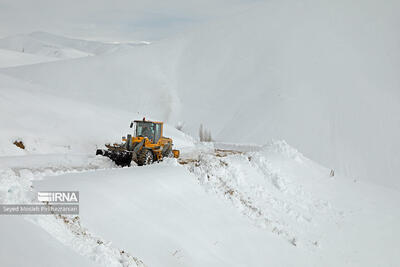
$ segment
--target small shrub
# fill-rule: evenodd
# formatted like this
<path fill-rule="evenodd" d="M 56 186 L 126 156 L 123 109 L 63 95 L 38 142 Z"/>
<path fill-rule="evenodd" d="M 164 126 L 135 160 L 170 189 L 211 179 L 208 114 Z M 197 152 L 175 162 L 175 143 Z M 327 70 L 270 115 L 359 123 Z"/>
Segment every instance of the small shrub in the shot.
<path fill-rule="evenodd" d="M 25 146 L 23 142 L 21 141 L 16 141 L 18 140 L 14 141 L 14 143 L 13 144 L 22 149 L 25 149 Z"/>

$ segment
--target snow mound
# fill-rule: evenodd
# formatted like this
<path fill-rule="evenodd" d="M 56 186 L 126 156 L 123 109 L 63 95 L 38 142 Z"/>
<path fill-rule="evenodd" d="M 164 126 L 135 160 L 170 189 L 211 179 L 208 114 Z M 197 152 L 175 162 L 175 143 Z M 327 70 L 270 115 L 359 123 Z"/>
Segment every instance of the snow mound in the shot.
<path fill-rule="evenodd" d="M 2 266 L 12 267 L 31 266 L 58 266 L 62 267 L 79 266 L 93 267 L 98 265 L 89 259 L 77 254 L 70 248 L 61 243 L 48 233 L 25 219 L 21 216 L 2 216 L 0 222 L 1 233 L 0 246 L 1 247 L 0 254 L 1 262 Z"/>
<path fill-rule="evenodd" d="M 261 153 L 265 155 L 272 156 L 278 155 L 289 159 L 293 159 L 299 162 L 305 161 L 309 159 L 305 158 L 303 154 L 301 153 L 296 149 L 287 144 L 287 142 L 283 140 L 279 140 L 281 141 L 273 141 L 268 144 L 263 146 L 261 149 Z"/>

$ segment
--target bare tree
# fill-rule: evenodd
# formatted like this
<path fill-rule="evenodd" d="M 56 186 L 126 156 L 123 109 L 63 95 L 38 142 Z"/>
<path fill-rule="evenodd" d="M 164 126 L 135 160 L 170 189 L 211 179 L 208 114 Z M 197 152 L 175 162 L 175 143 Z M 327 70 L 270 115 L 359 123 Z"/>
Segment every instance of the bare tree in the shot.
<path fill-rule="evenodd" d="M 203 124 L 200 124 L 199 133 L 199 137 L 200 141 L 205 142 L 211 142 L 212 140 L 211 132 L 204 127 L 203 128 Z"/>
<path fill-rule="evenodd" d="M 199 131 L 199 137 L 200 141 L 204 141 L 204 133 L 203 126 L 204 125 L 200 124 Z"/>

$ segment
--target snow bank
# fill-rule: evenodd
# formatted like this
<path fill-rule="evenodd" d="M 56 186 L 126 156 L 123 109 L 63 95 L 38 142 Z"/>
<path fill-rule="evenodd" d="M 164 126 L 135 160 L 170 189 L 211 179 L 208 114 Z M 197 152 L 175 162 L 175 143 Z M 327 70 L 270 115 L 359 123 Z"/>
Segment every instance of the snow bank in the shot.
<path fill-rule="evenodd" d="M 16 232 L 17 228 L 19 233 L 14 236 L 11 246 L 5 246 L 4 250 L 6 254 L 3 262 L 9 262 L 11 266 L 18 266 L 18 262 L 23 262 L 22 266 L 26 265 L 26 260 L 25 256 L 22 261 L 13 258 L 14 253 L 20 253 L 21 248 L 14 250 L 15 244 L 20 243 L 25 243 L 28 235 L 28 241 L 31 237 L 37 242 L 41 241 L 38 246 L 31 247 L 31 243 L 26 245 L 28 251 L 24 251 L 24 257 L 26 254 L 31 261 L 29 263 L 33 266 L 38 266 L 43 263 L 47 265 L 58 260 L 64 263 L 74 262 L 75 266 L 91 266 L 92 264 L 86 263 L 82 256 L 103 266 L 125 267 L 130 266 L 145 267 L 141 261 L 124 250 L 116 248 L 109 242 L 97 235 L 91 232 L 81 224 L 79 216 L 66 216 L 58 214 L 53 215 L 25 216 L 18 216 L 18 219 L 12 220 L 7 215 L 1 225 L 6 227 L 1 230 L 8 230 L 6 235 Z M 31 181 L 44 178 L 43 177 L 93 170 L 106 167 L 106 164 L 101 164 L 98 157 L 98 162 L 91 160 L 91 164 L 87 164 L 85 160 L 76 158 L 74 163 L 64 157 L 64 160 L 54 160 L 54 155 L 48 155 L 43 157 L 34 157 L 30 160 L 24 159 L 18 164 L 24 164 L 24 168 L 19 168 L 15 166 L 13 160 L 9 158 L 11 165 L 3 162 L 0 171 L 0 199 L 1 203 L 12 204 L 32 204 L 37 203 L 37 196 Z M 41 257 L 44 249 L 51 245 L 55 242 L 54 238 L 69 248 L 65 250 L 69 253 L 60 255 L 59 250 L 59 242 L 54 248 L 50 250 L 56 252 L 50 257 Z M 33 223 L 45 229 L 49 233 L 44 235 L 41 229 L 30 224 Z M 49 165 L 46 167 L 40 166 L 46 162 L 46 158 Z M 54 162 L 60 163 L 60 161 L 65 163 L 58 167 Z M 16 223 L 11 226 L 6 224 L 13 221 Z M 70 248 L 79 255 L 69 252 Z M 26 223 L 25 219 L 26 219 L 32 223 Z M 18 229 L 18 227 L 23 227 L 23 229 Z"/>
<path fill-rule="evenodd" d="M 254 224 L 265 231 L 270 232 L 298 249 L 311 252 L 313 256 L 307 266 L 374 266 L 382 264 L 389 266 L 395 265 L 399 260 L 395 247 L 400 234 L 396 227 L 390 225 L 399 220 L 400 215 L 396 207 L 399 197 L 396 191 L 356 180 L 351 181 L 346 177 L 336 175 L 332 176 L 329 169 L 325 168 L 306 158 L 296 150 L 283 141 L 275 141 L 255 152 L 220 151 L 216 154 L 210 152 L 203 152 L 193 159 L 184 160 L 189 170 L 196 175 L 200 184 L 212 195 L 216 195 L 234 207 Z"/>
<path fill-rule="evenodd" d="M 1 232 L 0 247 L 1 247 L 0 256 L 2 266 L 12 267 L 33 266 L 98 266 L 88 259 L 73 252 L 73 250 L 57 241 L 55 238 L 45 231 L 29 222 L 20 216 L 2 216 L 0 223 Z"/>
<path fill-rule="evenodd" d="M 124 249 L 141 259 L 149 266 L 265 266 L 266 262 L 275 265 L 295 266 L 306 265 L 308 252 L 296 249 L 291 244 L 268 232 L 254 227 L 230 206 L 207 194 L 197 183 L 196 179 L 182 167 L 170 161 L 146 167 L 136 167 L 77 174 L 70 174 L 54 177 L 48 177 L 43 180 L 34 182 L 35 190 L 51 190 L 57 188 L 80 190 L 80 218 L 82 225 L 106 240 L 112 240 L 113 245 Z M 44 229 L 51 231 L 46 224 L 41 224 Z M 284 257 L 289 253 L 292 257 Z"/>

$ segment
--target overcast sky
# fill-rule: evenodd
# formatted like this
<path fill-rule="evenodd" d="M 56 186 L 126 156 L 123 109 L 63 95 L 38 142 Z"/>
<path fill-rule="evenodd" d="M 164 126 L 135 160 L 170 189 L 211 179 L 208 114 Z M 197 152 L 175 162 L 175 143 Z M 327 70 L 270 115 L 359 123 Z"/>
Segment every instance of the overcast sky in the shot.
<path fill-rule="evenodd" d="M 181 31 L 185 30 L 190 26 L 245 10 L 254 1 L 248 0 L 203 0 L 199 1 L 187 0 L 158 1 L 150 0 L 70 0 L 66 1 L 54 0 L 0 0 L 0 37 L 22 33 L 27 33 L 35 31 L 45 31 L 75 37 L 82 37 L 90 39 L 101 39 L 111 41 L 136 40 L 155 40 L 167 37 Z"/>

